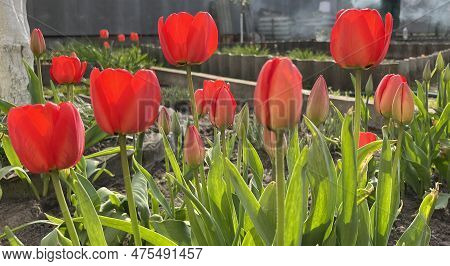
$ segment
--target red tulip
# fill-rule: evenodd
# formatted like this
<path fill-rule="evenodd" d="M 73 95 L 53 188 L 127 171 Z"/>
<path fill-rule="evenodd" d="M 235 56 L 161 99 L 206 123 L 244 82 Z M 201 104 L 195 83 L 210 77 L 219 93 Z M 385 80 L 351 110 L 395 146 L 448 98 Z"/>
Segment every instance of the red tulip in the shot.
<path fill-rule="evenodd" d="M 373 133 L 369 132 L 360 132 L 359 137 L 358 149 L 365 145 L 377 140 L 377 135 Z"/>
<path fill-rule="evenodd" d="M 106 29 L 101 29 L 99 32 L 100 38 L 103 39 L 108 39 L 109 37 L 109 31 Z"/>
<path fill-rule="evenodd" d="M 270 129 L 274 130 L 292 127 L 299 122 L 301 116 L 302 102 L 302 75 L 289 58 L 274 58 L 265 63 L 259 75 L 254 94 L 254 107 L 256 117 L 261 124 Z"/>
<path fill-rule="evenodd" d="M 160 86 L 157 78 L 154 72 L 150 70 L 141 69 L 133 75 L 128 71 L 121 69 L 107 69 L 102 72 L 95 67 L 90 76 L 90 92 L 92 104 L 96 121 L 102 130 L 110 134 L 118 133 L 125 134 L 131 134 L 141 132 L 145 130 L 152 125 L 157 118 L 161 99 Z"/>
<path fill-rule="evenodd" d="M 126 37 L 125 36 L 124 34 L 120 34 L 117 36 L 118 42 L 125 42 Z"/>
<path fill-rule="evenodd" d="M 32 32 L 31 35 L 30 46 L 32 53 L 33 51 L 34 56 L 38 57 L 44 53 L 46 49 L 46 45 L 45 40 L 42 33 L 40 29 L 35 28 Z"/>
<path fill-rule="evenodd" d="M 314 124 L 318 125 L 324 122 L 328 116 L 329 108 L 329 98 L 327 85 L 325 80 L 321 74 L 316 81 L 313 87 L 309 96 L 306 111 L 306 115 Z"/>
<path fill-rule="evenodd" d="M 377 88 L 374 99 L 375 110 L 384 117 L 389 119 L 392 115 L 392 107 L 393 99 L 398 89 L 402 83 L 407 83 L 406 78 L 400 75 L 396 74 L 389 74 L 384 76 Z"/>
<path fill-rule="evenodd" d="M 196 105 L 196 109 L 199 115 L 201 116 L 207 113 L 206 104 L 206 102 L 204 96 L 204 90 L 202 89 L 197 89 L 194 94 L 195 101 Z"/>
<path fill-rule="evenodd" d="M 110 49 L 111 47 L 108 41 L 106 41 L 103 43 L 103 47 L 106 49 Z"/>
<path fill-rule="evenodd" d="M 199 12 L 194 16 L 185 12 L 170 14 L 164 23 L 164 17 L 160 17 L 158 23 L 158 30 L 159 38 L 162 50 L 165 57 L 168 62 L 173 65 L 200 64 L 206 61 L 217 50 L 218 42 L 218 32 L 216 24 L 210 14 L 206 12 Z"/>
<path fill-rule="evenodd" d="M 196 127 L 191 125 L 187 128 L 186 133 L 184 145 L 184 158 L 188 166 L 193 167 L 197 167 L 204 162 L 205 154 L 205 150 L 203 142 Z"/>
<path fill-rule="evenodd" d="M 413 93 L 406 82 L 405 82 L 400 85 L 394 97 L 392 104 L 392 118 L 399 123 L 406 125 L 411 123 L 413 119 L 414 115 L 414 102 Z"/>
<path fill-rule="evenodd" d="M 53 81 L 58 84 L 64 84 L 79 83 L 84 75 L 87 65 L 85 61 L 81 62 L 74 52 L 70 57 L 68 56 L 60 56 L 52 58 L 52 64 L 50 68 L 50 75 Z"/>
<path fill-rule="evenodd" d="M 12 145 L 23 165 L 30 171 L 34 173 L 46 173 L 55 169 L 65 169 L 73 166 L 80 160 L 83 153 L 85 140 L 85 133 L 83 124 L 79 113 L 75 107 L 69 102 L 60 103 L 59 105 L 49 102 L 45 104 L 27 105 L 13 108 L 9 111 L 7 121 L 9 134 Z"/>
<path fill-rule="evenodd" d="M 202 112 L 209 112 L 210 121 L 216 128 L 223 129 L 229 127 L 233 124 L 236 108 L 236 102 L 230 90 L 229 84 L 221 80 L 214 81 L 208 80 L 210 81 L 204 81 L 204 101 L 203 105 Z"/>
<path fill-rule="evenodd" d="M 275 158 L 276 152 L 276 143 L 277 141 L 275 132 L 270 130 L 266 128 L 264 128 L 263 135 L 263 145 L 266 152 L 269 156 L 271 159 Z M 284 153 L 287 149 L 287 141 L 285 135 L 283 135 L 283 146 L 282 146 Z"/>
<path fill-rule="evenodd" d="M 133 42 L 139 42 L 139 37 L 138 33 L 134 32 L 131 32 L 130 35 L 130 40 Z"/>
<path fill-rule="evenodd" d="M 392 14 L 387 13 L 384 24 L 378 11 L 373 9 L 349 9 L 338 12 L 336 20 L 331 32 L 330 49 L 333 57 L 337 64 L 344 68 L 361 68 L 366 69 L 378 65 L 385 57 L 389 47 L 393 25 Z"/>
<path fill-rule="evenodd" d="M 163 130 L 163 131 L 167 136 L 170 132 L 170 130 L 171 120 L 167 110 L 166 107 L 162 106 L 159 113 L 158 122 L 159 128 Z"/>

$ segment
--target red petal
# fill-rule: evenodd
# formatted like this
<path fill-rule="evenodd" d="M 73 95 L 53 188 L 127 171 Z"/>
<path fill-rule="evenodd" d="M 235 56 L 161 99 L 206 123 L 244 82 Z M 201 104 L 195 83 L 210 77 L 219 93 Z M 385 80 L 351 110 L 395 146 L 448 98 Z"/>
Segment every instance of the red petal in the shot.
<path fill-rule="evenodd" d="M 164 21 L 163 17 L 160 17 L 158 21 L 158 33 L 161 47 L 164 55 L 166 59 L 169 63 L 173 65 L 177 65 L 176 59 L 175 59 L 171 53 L 171 52 L 167 43 L 168 41 L 166 36 L 167 34 L 165 28 Z"/>
<path fill-rule="evenodd" d="M 218 42 L 218 32 L 216 24 L 210 14 L 206 12 L 197 13 L 192 22 L 189 31 L 187 47 L 188 55 L 188 62 L 197 64 L 205 61 L 217 50 Z"/>
<path fill-rule="evenodd" d="M 384 41 L 384 46 L 380 55 L 375 64 L 376 65 L 380 64 L 384 59 L 388 51 L 390 43 L 393 27 L 393 19 L 391 14 L 389 13 L 387 13 L 385 17 L 385 22 Z"/>
<path fill-rule="evenodd" d="M 188 39 L 189 29 L 193 19 L 193 16 L 188 13 L 184 12 L 179 13 L 171 14 L 167 19 L 164 26 L 166 43 L 168 49 L 178 64 L 186 63 L 188 54 L 187 51 L 187 45 Z"/>

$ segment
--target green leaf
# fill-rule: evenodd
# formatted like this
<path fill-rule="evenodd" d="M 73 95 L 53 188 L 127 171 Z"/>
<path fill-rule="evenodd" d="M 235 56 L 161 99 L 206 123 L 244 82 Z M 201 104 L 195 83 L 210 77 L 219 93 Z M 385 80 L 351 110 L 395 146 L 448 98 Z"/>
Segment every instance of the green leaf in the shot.
<path fill-rule="evenodd" d="M 342 170 L 341 174 L 342 184 L 341 188 L 343 197 L 342 205 L 342 209 L 337 218 L 337 233 L 339 244 L 347 246 L 352 246 L 356 244 L 358 223 L 357 202 L 357 172 L 356 149 L 352 132 L 352 115 L 346 115 L 344 122 L 342 126 L 341 135 L 342 145 L 341 143 L 342 155 Z"/>
<path fill-rule="evenodd" d="M 156 198 L 156 199 L 161 205 L 170 217 L 174 218 L 174 215 L 170 206 L 165 197 L 162 193 L 158 187 L 151 174 L 143 167 L 137 161 L 133 156 L 133 163 L 136 168 L 145 176 L 148 182 L 150 192 L 152 196 Z"/>
<path fill-rule="evenodd" d="M 308 245 L 321 245 L 327 236 L 327 232 L 330 232 L 330 228 L 333 224 L 336 205 L 337 191 L 336 187 L 337 182 L 337 178 L 335 166 L 327 145 L 322 134 L 312 122 L 306 117 L 303 118 L 312 135 L 312 142 L 308 157 L 307 172 L 308 180 L 311 186 L 312 201 L 311 203 L 310 214 L 306 222 L 303 240 L 303 244 Z"/>
<path fill-rule="evenodd" d="M 297 157 L 295 164 L 292 169 L 288 188 L 285 201 L 285 234 L 284 232 L 285 245 L 294 246 L 302 245 L 302 239 L 304 224 L 307 215 L 308 193 L 308 188 L 306 180 L 306 171 L 305 167 L 308 156 L 308 149 L 306 146 Z"/>
<path fill-rule="evenodd" d="M 101 130 L 99 126 L 95 123 L 85 132 L 85 149 L 86 149 L 93 146 L 110 135 L 107 133 Z"/>
<path fill-rule="evenodd" d="M 192 245 L 191 240 L 191 231 L 188 223 L 184 221 L 174 220 L 166 220 L 158 222 L 151 222 L 152 225 L 158 233 L 167 237 L 175 242 L 181 246 L 188 246 Z"/>
<path fill-rule="evenodd" d="M 28 77 L 29 79 L 28 90 L 31 96 L 31 103 L 36 104 L 44 104 L 45 102 L 44 96 L 43 93 L 43 89 L 41 86 L 40 80 L 34 72 L 34 71 L 28 64 L 25 60 L 23 60 L 23 64 L 24 64 L 27 71 Z"/>
<path fill-rule="evenodd" d="M 5 225 L 4 230 L 7 237 L 7 239 L 11 246 L 24 246 L 24 245 L 16 236 L 7 225 L 6 227 Z"/>
<path fill-rule="evenodd" d="M 80 209 L 81 213 L 83 217 L 83 224 L 87 232 L 88 237 L 91 245 L 96 246 L 107 246 L 102 226 L 99 219 L 95 208 L 88 194 L 82 185 L 81 186 L 80 180 L 72 168 L 70 171 L 73 179 L 73 186 L 75 194 L 77 198 L 77 203 Z"/>
<path fill-rule="evenodd" d="M 98 152 L 97 152 L 84 156 L 86 159 L 90 159 L 103 156 L 111 155 L 120 153 L 120 147 L 110 147 L 112 148 L 107 148 Z M 134 147 L 131 145 L 127 145 L 126 147 L 127 151 L 134 151 Z"/>
<path fill-rule="evenodd" d="M 232 184 L 241 202 L 248 214 L 255 227 L 255 228 L 259 235 L 263 240 L 266 245 L 271 245 L 275 234 L 275 225 L 271 224 L 270 220 L 267 215 L 262 209 L 260 204 L 246 184 L 236 168 L 227 158 L 226 160 L 225 171 L 226 175 L 230 178 Z"/>
<path fill-rule="evenodd" d="M 379 140 L 376 140 L 358 149 L 357 154 L 357 160 L 358 188 L 363 188 L 366 186 L 367 180 L 366 172 L 367 170 L 367 166 L 372 158 L 373 158 L 374 153 L 379 150 L 382 146 L 383 141 Z"/>
<path fill-rule="evenodd" d="M 40 245 L 43 246 L 72 246 L 72 241 L 64 236 L 59 229 L 60 228 L 55 228 L 43 238 L 42 239 Z"/>
<path fill-rule="evenodd" d="M 295 127 L 294 130 L 290 131 L 291 135 L 287 152 L 287 161 L 288 169 L 289 173 L 292 173 L 292 171 L 296 163 L 298 158 L 300 155 L 300 150 L 298 132 L 298 127 Z"/>
<path fill-rule="evenodd" d="M 405 231 L 397 243 L 397 245 L 402 246 L 425 246 L 429 244 L 430 239 L 431 235 L 431 231 L 429 227 L 429 222 L 434 211 L 438 196 L 438 190 L 432 190 L 423 200 L 419 208 L 419 212 L 409 227 Z"/>
<path fill-rule="evenodd" d="M 0 112 L 1 110 L 4 114 L 8 114 L 9 110 L 14 107 L 15 107 L 17 106 L 7 101 L 0 99 Z"/>
<path fill-rule="evenodd" d="M 359 246 L 370 246 L 371 244 L 371 222 L 370 213 L 367 200 L 363 200 L 358 206 L 358 215 L 359 219 L 358 224 L 358 232 L 356 245 Z"/>
<path fill-rule="evenodd" d="M 400 200 L 399 180 L 398 176 L 392 174 L 396 172 L 392 170 L 393 165 L 392 162 L 393 158 L 391 148 L 388 138 L 387 126 L 383 127 L 383 145 L 381 154 L 378 178 L 378 183 L 376 191 L 376 198 L 374 215 L 372 223 L 374 227 L 373 245 L 385 246 L 387 244 L 394 220 L 395 220 L 399 206 Z"/>
<path fill-rule="evenodd" d="M 149 224 L 150 212 L 148 195 L 147 191 L 148 189 L 148 185 L 147 178 L 140 171 L 133 174 L 132 183 L 132 189 L 134 198 L 141 222 L 146 226 L 150 225 Z"/>
<path fill-rule="evenodd" d="M 173 171 L 176 178 L 179 183 L 182 183 L 182 174 L 181 170 L 174 153 L 171 147 L 167 137 L 164 132 L 162 132 L 163 142 L 165 148 L 165 152 L 167 157 L 168 158 Z"/>
<path fill-rule="evenodd" d="M 140 235 L 141 233 L 141 238 L 151 245 L 158 246 L 176 246 L 176 243 L 162 235 L 149 229 L 139 225 Z M 132 226 L 130 220 L 125 221 L 113 218 L 102 216 L 98 216 L 103 226 L 112 228 L 126 232 L 130 234 L 132 233 Z"/>
<path fill-rule="evenodd" d="M 250 168 L 250 169 L 254 176 L 254 182 L 258 191 L 262 191 L 263 187 L 263 180 L 264 168 L 261 160 L 256 150 L 247 138 L 246 137 L 243 141 L 244 147 L 244 153 L 246 158 L 244 158 Z"/>

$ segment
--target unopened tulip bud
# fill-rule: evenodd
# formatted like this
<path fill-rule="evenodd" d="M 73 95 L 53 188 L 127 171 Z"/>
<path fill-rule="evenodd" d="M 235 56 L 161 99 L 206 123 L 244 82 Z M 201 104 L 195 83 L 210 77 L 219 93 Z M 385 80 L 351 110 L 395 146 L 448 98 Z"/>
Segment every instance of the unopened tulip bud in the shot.
<path fill-rule="evenodd" d="M 388 119 L 392 117 L 392 105 L 395 94 L 402 83 L 406 82 L 406 78 L 400 75 L 394 74 L 389 74 L 384 76 L 379 85 L 375 93 L 375 100 L 374 98 L 375 106 L 375 110 L 384 117 Z"/>
<path fill-rule="evenodd" d="M 126 38 L 124 34 L 120 34 L 117 36 L 118 42 L 122 43 L 125 42 Z"/>
<path fill-rule="evenodd" d="M 437 56 L 435 67 L 438 72 L 442 72 L 443 71 L 445 67 L 445 63 L 441 52 L 439 52 Z"/>
<path fill-rule="evenodd" d="M 36 28 L 36 29 L 33 30 L 31 34 L 30 46 L 32 53 L 33 51 L 34 56 L 39 57 L 45 52 L 46 48 L 45 40 L 41 31 L 41 30 Z"/>
<path fill-rule="evenodd" d="M 110 42 L 106 41 L 103 43 L 103 47 L 106 49 L 110 49 L 111 48 L 109 43 Z"/>
<path fill-rule="evenodd" d="M 208 83 L 209 88 L 204 88 L 204 90 L 211 89 L 215 91 L 214 96 L 210 99 L 206 99 L 209 105 L 209 112 L 210 122 L 217 128 L 221 130 L 229 127 L 233 125 L 236 107 L 237 105 L 233 95 L 230 90 L 230 84 L 218 79 L 217 81 L 212 81 Z"/>
<path fill-rule="evenodd" d="M 184 158 L 187 165 L 194 168 L 198 167 L 199 165 L 203 163 L 205 155 L 205 150 L 203 142 L 196 127 L 192 125 L 187 127 L 184 145 Z"/>
<path fill-rule="evenodd" d="M 204 90 L 202 89 L 197 89 L 194 94 L 195 101 L 196 105 L 196 110 L 199 116 L 205 115 L 207 112 L 206 103 L 204 95 Z"/>
<path fill-rule="evenodd" d="M 321 74 L 316 81 L 314 85 L 308 98 L 307 108 L 306 111 L 306 115 L 315 125 L 319 125 L 325 121 L 328 115 L 329 109 L 329 99 L 326 81 Z"/>
<path fill-rule="evenodd" d="M 430 65 L 430 61 L 427 61 L 427 62 L 423 71 L 423 80 L 428 81 L 430 81 L 432 77 L 431 69 Z"/>
<path fill-rule="evenodd" d="M 277 141 L 275 132 L 270 130 L 266 128 L 264 128 L 263 137 L 263 145 L 266 152 L 269 156 L 271 159 L 275 158 L 276 152 Z M 282 148 L 284 153 L 287 149 L 287 141 L 285 136 L 283 134 L 283 143 Z"/>
<path fill-rule="evenodd" d="M 401 84 L 396 93 L 393 100 L 392 107 L 392 117 L 395 121 L 404 125 L 410 124 L 412 122 L 414 115 L 414 102 L 413 93 L 406 82 Z"/>
<path fill-rule="evenodd" d="M 359 136 L 359 140 L 358 147 L 361 148 L 361 147 L 366 145 L 372 142 L 377 140 L 377 135 L 373 133 L 369 132 L 360 132 Z"/>
<path fill-rule="evenodd" d="M 365 89 L 366 97 L 368 97 L 372 95 L 373 93 L 373 82 L 372 75 L 370 75 L 366 84 Z"/>
<path fill-rule="evenodd" d="M 161 131 L 162 130 L 167 136 L 170 132 L 170 126 L 171 122 L 170 121 L 170 117 L 166 108 L 166 107 L 163 106 L 160 110 L 160 111 L 158 119 L 158 125 Z"/>
<path fill-rule="evenodd" d="M 178 116 L 177 112 L 173 112 L 172 116 L 171 117 L 171 131 L 173 132 L 174 136 L 179 136 L 181 133 L 181 125 Z"/>

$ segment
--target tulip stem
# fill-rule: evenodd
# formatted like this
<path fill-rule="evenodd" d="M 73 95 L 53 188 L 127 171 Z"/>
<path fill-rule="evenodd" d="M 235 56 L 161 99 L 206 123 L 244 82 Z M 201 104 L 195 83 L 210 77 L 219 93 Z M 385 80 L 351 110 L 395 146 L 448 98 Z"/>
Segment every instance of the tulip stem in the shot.
<path fill-rule="evenodd" d="M 283 131 L 276 131 L 276 148 L 274 161 L 276 180 L 276 193 L 277 215 L 277 224 L 276 243 L 279 247 L 284 245 L 284 226 L 285 222 L 284 221 L 285 215 L 284 211 L 285 195 L 285 185 L 284 168 L 283 135 Z"/>
<path fill-rule="evenodd" d="M 123 175 L 124 181 L 128 203 L 129 211 L 132 225 L 132 229 L 134 240 L 136 246 L 142 246 L 142 241 L 140 235 L 139 226 L 134 198 L 132 188 L 131 176 L 130 175 L 128 159 L 126 147 L 126 135 L 120 133 L 119 137 L 120 153 Z"/>
<path fill-rule="evenodd" d="M 63 216 L 64 221 L 65 221 L 68 232 L 73 245 L 76 246 L 80 246 L 80 242 L 73 221 L 67 204 L 65 198 L 59 177 L 59 173 L 55 170 L 50 173 L 50 174 L 53 184 L 55 191 L 56 196 Z"/>
<path fill-rule="evenodd" d="M 355 112 L 353 124 L 353 131 L 354 143 L 358 143 L 359 139 L 360 126 L 361 118 L 361 88 L 362 70 L 358 69 L 357 69 L 355 73 Z"/>
<path fill-rule="evenodd" d="M 36 56 L 35 59 L 36 59 L 37 67 L 37 73 L 39 81 L 40 88 L 42 95 L 42 99 L 39 100 L 43 101 L 40 103 L 45 103 L 44 90 L 42 76 L 42 66 L 40 56 Z"/>
<path fill-rule="evenodd" d="M 175 198 L 174 189 L 172 184 L 172 180 L 169 178 L 167 178 L 168 185 L 170 194 L 170 206 L 172 210 L 173 214 L 175 214 Z M 170 167 L 169 160 L 166 154 L 165 155 L 165 163 L 166 173 L 169 173 L 170 171 Z"/>
<path fill-rule="evenodd" d="M 143 147 L 145 135 L 145 132 L 140 132 L 142 133 L 138 133 L 136 145 L 135 150 L 136 155 L 136 159 L 139 164 L 142 164 L 143 156 Z"/>
<path fill-rule="evenodd" d="M 399 125 L 398 139 L 394 156 L 392 171 L 396 171 L 391 175 L 395 177 L 395 183 L 396 181 L 398 185 L 403 187 L 404 185 L 399 183 L 401 179 L 400 174 L 400 162 L 402 151 L 401 153 L 403 138 L 404 134 L 404 130 L 403 125 Z M 400 188 L 401 191 L 404 190 Z M 401 192 L 399 192 L 399 193 L 403 193 Z"/>
<path fill-rule="evenodd" d="M 186 65 L 187 78 L 189 90 L 190 99 L 191 103 L 191 110 L 194 121 L 194 124 L 197 128 L 198 130 L 199 125 L 198 118 L 198 114 L 196 108 L 195 98 L 194 93 L 194 88 L 191 70 L 191 66 L 190 65 Z"/>

